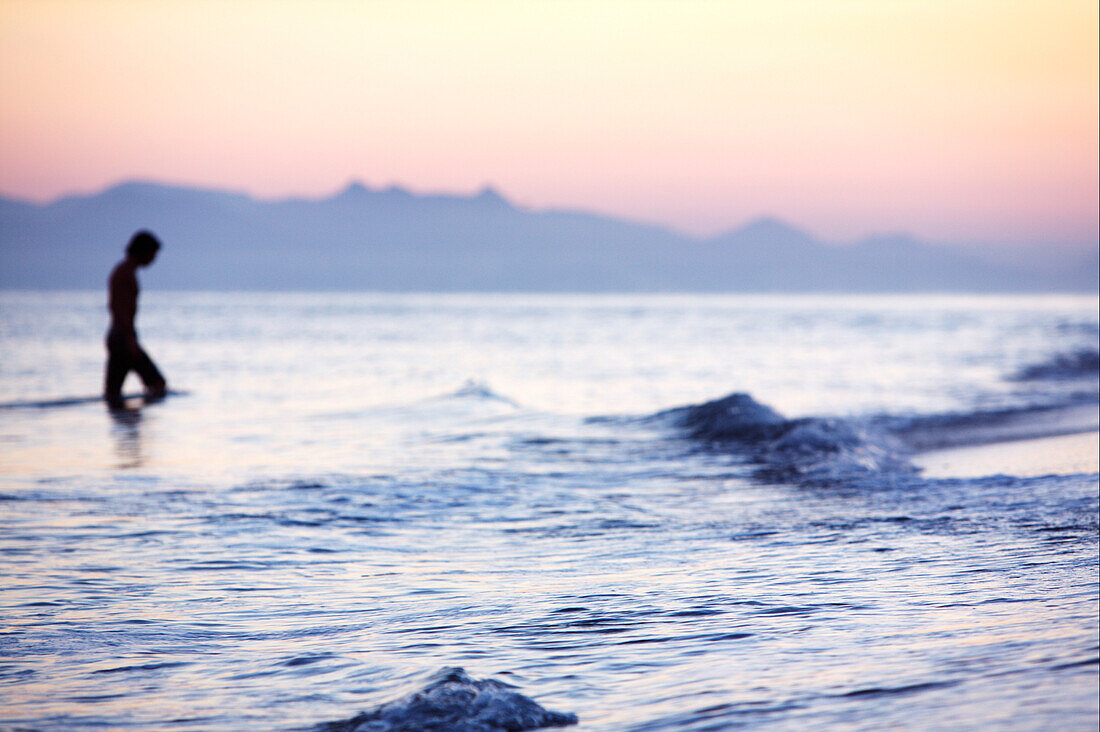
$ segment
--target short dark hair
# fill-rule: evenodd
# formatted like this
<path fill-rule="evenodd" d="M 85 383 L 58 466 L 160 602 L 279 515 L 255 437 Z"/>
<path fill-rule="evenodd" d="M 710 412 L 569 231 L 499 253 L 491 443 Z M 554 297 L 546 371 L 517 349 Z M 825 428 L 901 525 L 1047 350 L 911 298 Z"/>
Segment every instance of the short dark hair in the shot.
<path fill-rule="evenodd" d="M 161 245 L 158 239 L 150 232 L 146 230 L 141 230 L 134 234 L 126 248 L 126 254 L 132 256 L 139 257 L 145 255 L 157 253 Z"/>

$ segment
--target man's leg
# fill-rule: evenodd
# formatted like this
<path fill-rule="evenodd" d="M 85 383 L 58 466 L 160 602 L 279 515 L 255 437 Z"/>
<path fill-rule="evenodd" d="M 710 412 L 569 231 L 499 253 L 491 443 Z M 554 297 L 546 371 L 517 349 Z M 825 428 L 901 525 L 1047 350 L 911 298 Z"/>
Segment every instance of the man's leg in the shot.
<path fill-rule="evenodd" d="M 161 373 L 145 351 L 139 348 L 138 352 L 138 356 L 132 368 L 138 373 L 144 384 L 148 393 L 154 396 L 163 396 L 166 392 L 166 381 Z"/>
<path fill-rule="evenodd" d="M 121 393 L 123 382 L 131 367 L 129 358 L 124 349 L 113 348 L 108 343 L 108 355 L 105 372 L 104 398 L 111 407 L 119 407 L 123 405 Z"/>

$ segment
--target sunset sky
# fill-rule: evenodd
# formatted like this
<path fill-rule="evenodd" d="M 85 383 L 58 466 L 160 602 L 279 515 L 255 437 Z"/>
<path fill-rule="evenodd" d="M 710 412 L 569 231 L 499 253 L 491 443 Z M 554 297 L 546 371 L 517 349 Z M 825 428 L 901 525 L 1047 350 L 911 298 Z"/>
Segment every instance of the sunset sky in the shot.
<path fill-rule="evenodd" d="M 779 216 L 827 238 L 845 240 L 873 233 L 903 231 L 934 241 L 1097 245 L 1098 185 L 1097 3 L 1072 0 L 621 0 L 339 2 L 335 0 L 0 0 L 0 194 L 42 202 L 133 178 L 243 190 L 261 197 L 329 195 L 355 178 L 373 186 L 402 185 L 416 191 L 473 192 L 490 183 L 519 206 L 578 208 L 655 222 L 693 233 L 716 233 L 762 215 Z"/>

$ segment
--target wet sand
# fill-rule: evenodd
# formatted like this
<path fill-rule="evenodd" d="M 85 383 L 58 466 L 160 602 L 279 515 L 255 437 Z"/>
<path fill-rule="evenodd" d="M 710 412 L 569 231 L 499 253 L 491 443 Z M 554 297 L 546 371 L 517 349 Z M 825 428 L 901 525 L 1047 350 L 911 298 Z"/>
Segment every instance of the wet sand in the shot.
<path fill-rule="evenodd" d="M 914 457 L 913 462 L 922 468 L 923 475 L 930 478 L 958 477 L 963 478 L 1002 474 L 1023 477 L 1031 477 L 1055 474 L 1100 473 L 1100 431 L 1082 433 L 950 448 L 925 452 Z"/>

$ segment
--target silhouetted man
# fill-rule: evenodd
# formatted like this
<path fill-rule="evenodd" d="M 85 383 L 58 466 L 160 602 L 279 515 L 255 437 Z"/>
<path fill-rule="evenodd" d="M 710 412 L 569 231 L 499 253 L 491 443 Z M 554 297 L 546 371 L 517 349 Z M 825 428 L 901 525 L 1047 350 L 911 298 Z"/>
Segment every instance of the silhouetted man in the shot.
<path fill-rule="evenodd" d="M 136 371 L 146 387 L 146 396 L 158 398 L 166 394 L 166 381 L 155 365 L 139 344 L 135 328 L 139 288 L 136 272 L 139 267 L 147 266 L 154 261 L 161 244 L 149 231 L 139 231 L 131 239 L 126 250 L 126 256 L 112 271 L 108 281 L 111 322 L 106 341 L 108 355 L 105 378 L 104 397 L 110 406 L 119 407 L 123 405 L 121 393 L 123 382 L 130 371 Z"/>

